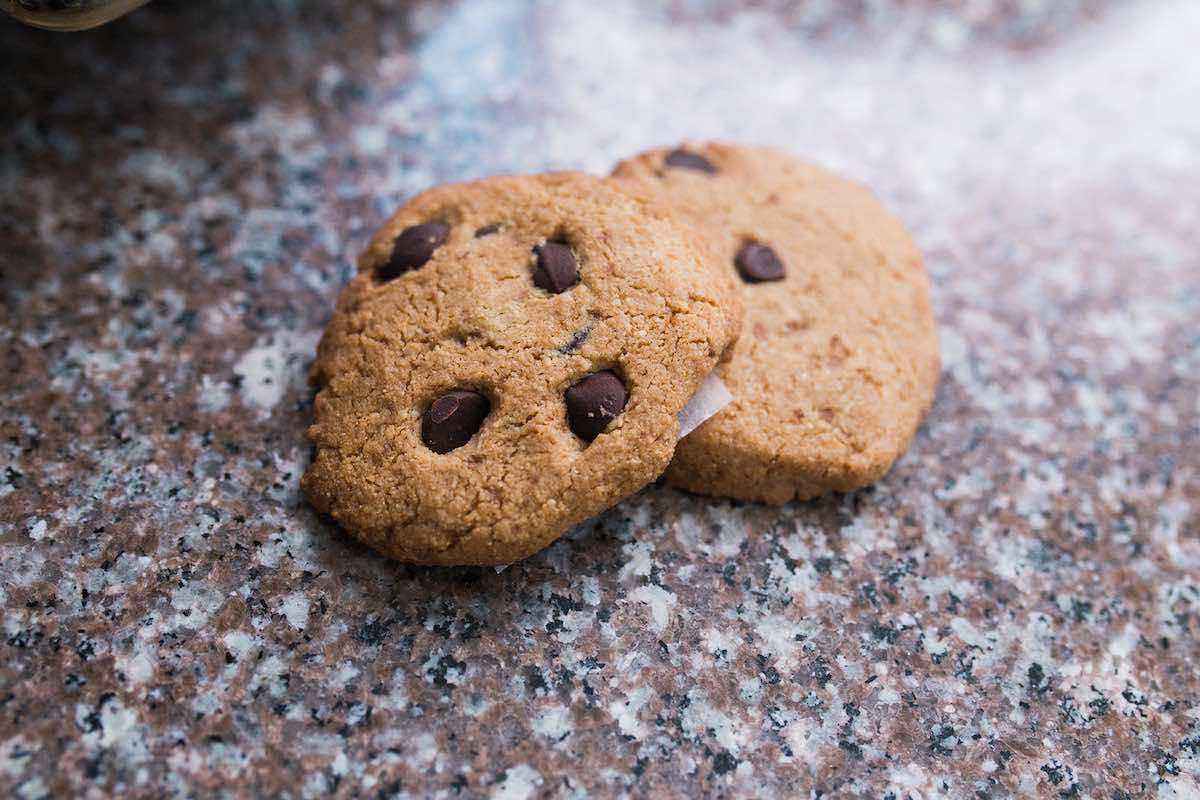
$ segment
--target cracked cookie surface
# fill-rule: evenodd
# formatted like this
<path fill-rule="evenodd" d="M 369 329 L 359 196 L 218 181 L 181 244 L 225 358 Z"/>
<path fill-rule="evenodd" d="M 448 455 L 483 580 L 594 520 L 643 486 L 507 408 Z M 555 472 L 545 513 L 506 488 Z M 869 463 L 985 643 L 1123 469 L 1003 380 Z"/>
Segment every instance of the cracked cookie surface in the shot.
<path fill-rule="evenodd" d="M 320 344 L 311 377 L 318 390 L 310 433 L 315 457 L 301 484 L 314 506 L 372 547 L 403 561 L 438 564 L 504 564 L 537 552 L 568 529 L 659 477 L 671 458 L 677 435 L 676 415 L 736 335 L 738 299 L 705 275 L 689 233 L 654 201 L 620 191 L 605 181 L 575 173 L 504 177 L 436 187 L 410 200 L 386 222 L 359 260 L 359 272 L 343 291 Z"/>
<path fill-rule="evenodd" d="M 616 165 L 612 179 L 641 195 L 654 195 L 667 202 L 704 241 L 709 261 L 739 279 L 745 310 L 741 336 L 717 369 L 735 400 L 681 441 L 666 476 L 671 484 L 699 493 L 777 503 L 858 488 L 881 477 L 908 445 L 932 403 L 940 369 L 937 335 L 930 302 L 928 277 L 919 252 L 901 223 L 864 187 L 778 151 L 712 143 L 649 151 Z"/>

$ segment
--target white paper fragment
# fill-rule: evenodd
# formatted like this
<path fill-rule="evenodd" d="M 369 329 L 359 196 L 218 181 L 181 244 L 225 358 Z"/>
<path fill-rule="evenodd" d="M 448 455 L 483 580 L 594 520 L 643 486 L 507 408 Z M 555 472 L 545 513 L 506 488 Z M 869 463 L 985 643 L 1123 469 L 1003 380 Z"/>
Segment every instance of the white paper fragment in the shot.
<path fill-rule="evenodd" d="M 682 410 L 677 415 L 679 426 L 678 438 L 682 439 L 692 431 L 731 402 L 733 398 L 723 381 L 714 372 L 707 376 Z"/>

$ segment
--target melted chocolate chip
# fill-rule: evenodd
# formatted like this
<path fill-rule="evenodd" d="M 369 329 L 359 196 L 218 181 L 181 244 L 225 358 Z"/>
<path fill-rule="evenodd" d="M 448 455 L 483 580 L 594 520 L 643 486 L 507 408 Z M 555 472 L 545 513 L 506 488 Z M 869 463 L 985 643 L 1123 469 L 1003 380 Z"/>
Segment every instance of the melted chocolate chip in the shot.
<path fill-rule="evenodd" d="M 395 239 L 391 256 L 387 263 L 377 269 L 376 278 L 381 282 L 393 280 L 406 272 L 417 269 L 425 264 L 432 256 L 435 250 L 447 240 L 450 230 L 449 226 L 442 222 L 435 221 L 407 227 Z"/>
<path fill-rule="evenodd" d="M 587 442 L 593 441 L 624 408 L 629 396 L 623 381 L 612 370 L 604 370 L 585 377 L 567 389 L 565 396 L 568 422 L 571 429 L 577 436 Z"/>
<path fill-rule="evenodd" d="M 493 234 L 497 232 L 501 229 L 501 223 L 491 223 L 491 224 L 478 228 L 474 233 L 475 238 L 482 238 Z"/>
<path fill-rule="evenodd" d="M 765 245 L 754 242 L 746 242 L 735 256 L 735 264 L 744 281 L 751 283 L 780 280 L 785 277 L 785 267 L 773 249 Z"/>
<path fill-rule="evenodd" d="M 570 247 L 564 243 L 549 241 L 534 247 L 536 263 L 533 273 L 533 281 L 536 286 L 554 294 L 564 292 L 579 282 L 579 273 L 576 258 Z"/>
<path fill-rule="evenodd" d="M 480 428 L 491 409 L 490 401 L 482 394 L 469 390 L 453 390 L 437 398 L 424 413 L 422 417 L 421 437 L 426 446 L 438 453 L 447 453 L 466 444 Z"/>
<path fill-rule="evenodd" d="M 714 164 L 705 157 L 682 148 L 678 148 L 667 154 L 664 160 L 664 164 L 669 167 L 686 169 L 703 172 L 709 174 L 716 174 L 718 170 Z"/>

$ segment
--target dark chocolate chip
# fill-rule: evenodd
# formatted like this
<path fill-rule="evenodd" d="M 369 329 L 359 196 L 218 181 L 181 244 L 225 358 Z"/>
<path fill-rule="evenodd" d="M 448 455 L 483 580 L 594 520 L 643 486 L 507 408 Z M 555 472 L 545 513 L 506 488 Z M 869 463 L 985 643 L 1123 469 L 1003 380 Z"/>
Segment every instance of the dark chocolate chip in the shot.
<path fill-rule="evenodd" d="M 744 280 L 751 283 L 780 280 L 785 277 L 785 267 L 772 248 L 756 242 L 746 242 L 739 251 L 735 258 L 736 267 Z"/>
<path fill-rule="evenodd" d="M 389 261 L 377 270 L 376 276 L 379 281 L 390 281 L 407 272 L 423 266 L 432 256 L 435 250 L 447 240 L 450 230 L 449 226 L 442 222 L 434 221 L 408 227 L 401 232 L 394 241 L 393 250 Z"/>
<path fill-rule="evenodd" d="M 570 247 L 564 243 L 549 241 L 534 247 L 536 262 L 533 274 L 534 285 L 555 294 L 565 291 L 579 282 L 579 273 L 576 258 Z"/>
<path fill-rule="evenodd" d="M 437 398 L 422 415 L 421 439 L 430 449 L 438 453 L 446 453 L 466 444 L 480 428 L 491 409 L 490 401 L 482 394 L 469 390 L 453 390 Z"/>
<path fill-rule="evenodd" d="M 667 154 L 664 160 L 665 165 L 669 167 L 680 168 L 698 171 L 710 174 L 716 174 L 718 170 L 714 164 L 705 157 L 682 148 L 678 148 Z"/>
<path fill-rule="evenodd" d="M 629 397 L 623 381 L 612 370 L 605 370 L 587 376 L 568 388 L 565 394 L 568 421 L 571 429 L 578 437 L 588 442 L 593 441 L 624 408 Z"/>
<path fill-rule="evenodd" d="M 480 238 L 488 236 L 499 231 L 501 227 L 501 223 L 493 223 L 477 229 L 474 234 L 475 238 Z"/>

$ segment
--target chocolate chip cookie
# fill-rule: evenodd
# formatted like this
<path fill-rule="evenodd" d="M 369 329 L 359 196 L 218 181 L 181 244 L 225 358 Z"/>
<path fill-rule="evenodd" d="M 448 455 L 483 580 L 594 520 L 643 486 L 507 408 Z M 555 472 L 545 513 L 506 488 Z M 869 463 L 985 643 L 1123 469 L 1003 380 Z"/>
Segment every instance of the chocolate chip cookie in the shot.
<path fill-rule="evenodd" d="M 699 493 L 777 503 L 860 487 L 881 477 L 907 447 L 933 399 L 940 368 L 937 336 L 922 257 L 904 228 L 867 189 L 777 151 L 711 143 L 646 152 L 615 167 L 613 179 L 639 194 L 663 197 L 705 241 L 709 260 L 740 280 L 745 309 L 742 335 L 717 370 L 735 400 L 681 441 L 666 476 L 672 484 Z"/>
<path fill-rule="evenodd" d="M 531 555 L 576 523 L 603 510 L 659 476 L 670 460 L 677 438 L 676 415 L 736 335 L 738 302 L 707 278 L 690 236 L 656 203 L 621 191 L 603 180 L 571 172 L 535 176 L 501 177 L 431 189 L 406 203 L 380 230 L 360 259 L 358 275 L 346 286 L 318 349 L 311 380 L 318 386 L 310 435 L 316 455 L 301 484 L 313 504 L 355 536 L 395 559 L 429 564 L 502 564 Z"/>

